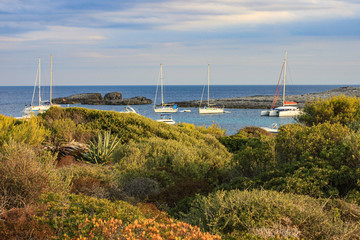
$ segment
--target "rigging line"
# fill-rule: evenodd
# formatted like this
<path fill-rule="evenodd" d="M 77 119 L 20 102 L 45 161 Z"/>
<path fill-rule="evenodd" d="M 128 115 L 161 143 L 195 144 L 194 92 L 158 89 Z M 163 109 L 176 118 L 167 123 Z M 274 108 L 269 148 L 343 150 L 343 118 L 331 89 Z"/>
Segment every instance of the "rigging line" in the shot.
<path fill-rule="evenodd" d="M 161 74 L 159 70 L 159 72 L 157 84 L 155 97 L 154 104 L 154 109 L 156 106 L 156 102 L 158 91 L 158 87 L 160 80 L 160 74 Z"/>
<path fill-rule="evenodd" d="M 288 68 L 288 72 L 290 80 L 290 83 L 294 85 L 294 81 L 293 81 L 290 67 L 288 63 L 287 62 L 288 67 L 286 68 Z"/>
<path fill-rule="evenodd" d="M 165 74 L 163 70 L 162 73 L 162 106 L 163 106 L 167 105 L 164 103 L 164 98 L 165 88 L 165 84 L 164 84 L 166 77 L 165 79 Z"/>
<path fill-rule="evenodd" d="M 38 80 L 39 72 L 39 68 L 37 68 L 36 77 L 34 85 L 33 96 L 32 95 L 31 107 L 33 104 L 34 98 L 36 89 L 36 85 Z"/>
<path fill-rule="evenodd" d="M 279 85 L 280 83 L 281 77 L 283 73 L 284 67 L 284 62 L 282 66 L 282 67 L 278 81 L 278 82 L 275 94 L 273 100 L 271 107 L 272 108 L 274 108 L 278 98 L 279 94 L 281 90 L 281 85 Z"/>
<path fill-rule="evenodd" d="M 206 84 L 206 82 L 203 87 L 202 94 L 199 107 L 200 109 L 202 102 L 204 93 Z M 207 83 L 207 80 L 206 81 Z"/>

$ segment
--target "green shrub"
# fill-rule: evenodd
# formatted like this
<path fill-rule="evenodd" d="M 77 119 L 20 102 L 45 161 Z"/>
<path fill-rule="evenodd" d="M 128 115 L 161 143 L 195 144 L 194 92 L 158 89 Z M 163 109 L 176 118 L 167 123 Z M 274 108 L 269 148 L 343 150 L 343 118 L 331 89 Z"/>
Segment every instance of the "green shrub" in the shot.
<path fill-rule="evenodd" d="M 28 146 L 22 143 L 18 143 L 10 139 L 9 143 L 5 143 L 0 149 L 0 195 L 2 204 L 2 208 L 7 209 L 25 206 L 36 202 L 42 193 L 51 189 L 55 191 L 65 191 L 68 186 L 66 183 L 55 171 L 54 165 L 55 157 L 45 152 L 36 153 Z"/>
<path fill-rule="evenodd" d="M 303 123 L 309 126 L 316 124 L 328 122 L 335 123 L 339 123 L 345 125 L 355 122 L 360 120 L 360 100 L 356 97 L 348 97 L 344 96 L 337 96 L 327 99 L 319 99 L 311 101 L 306 103 L 303 111 L 304 113 L 297 118 L 300 123 Z"/>
<path fill-rule="evenodd" d="M 142 177 L 138 177 L 140 178 L 135 178 L 130 180 L 129 182 L 125 183 L 123 188 L 125 194 L 131 197 L 135 197 L 137 199 L 143 199 L 147 197 L 152 194 L 157 194 L 155 193 L 159 192 L 160 187 L 158 182 L 150 178 Z"/>
<path fill-rule="evenodd" d="M 57 170 L 62 176 L 68 176 L 71 180 L 71 193 L 82 194 L 93 197 L 113 199 L 123 199 L 123 196 L 121 188 L 119 184 L 120 173 L 114 168 L 108 166 L 88 164 L 80 164 L 78 165 L 73 165 L 61 168 Z"/>
<path fill-rule="evenodd" d="M 13 118 L 0 115 L 0 146 L 11 139 L 17 142 L 21 142 L 31 146 L 37 146 L 44 142 L 45 139 L 49 132 L 41 125 L 39 120 L 37 117 L 33 117 L 27 120 L 17 120 Z"/>
<path fill-rule="evenodd" d="M 222 149 L 217 151 L 208 144 L 203 140 L 199 140 L 195 146 L 190 145 L 186 145 L 178 141 L 172 140 L 168 140 L 157 138 L 149 138 L 138 143 L 131 142 L 128 144 L 120 146 L 120 147 L 114 158 L 119 159 L 119 167 L 122 169 L 135 169 L 150 170 L 155 169 L 164 170 L 172 173 L 173 179 L 186 178 L 199 179 L 201 178 L 215 176 L 221 172 L 229 163 L 229 155 Z M 203 147 L 199 146 L 203 142 Z"/>
<path fill-rule="evenodd" d="M 306 196 L 287 194 L 272 191 L 258 190 L 248 191 L 233 190 L 229 191 L 218 191 L 207 196 L 199 196 L 191 203 L 191 207 L 188 213 L 184 215 L 183 220 L 191 224 L 197 225 L 204 231 L 208 231 L 212 233 L 219 233 L 226 237 L 237 236 L 249 236 L 265 238 L 290 238 L 319 239 L 337 239 L 346 237 L 350 239 L 360 235 L 360 231 L 357 224 L 360 219 L 360 208 L 356 205 L 347 204 L 339 200 L 334 203 L 328 200 L 319 200 Z"/>
<path fill-rule="evenodd" d="M 218 128 L 214 127 L 209 130 L 200 129 L 184 126 L 187 125 L 175 126 L 165 125 L 139 115 L 118 113 L 117 112 L 92 110 L 79 108 L 65 108 L 63 109 L 51 109 L 42 115 L 44 123 L 50 130 L 53 123 L 60 119 L 72 119 L 76 126 L 82 123 L 83 128 L 93 132 L 98 132 L 111 131 L 112 135 L 118 137 L 120 143 L 112 156 L 114 167 L 114 171 L 118 173 L 116 182 L 119 189 L 135 179 L 140 178 L 147 178 L 157 182 L 161 191 L 162 191 L 176 182 L 190 179 L 200 181 L 208 179 L 212 187 L 218 182 L 222 181 L 223 175 L 226 175 L 230 165 L 231 154 L 226 149 L 213 135 L 218 135 L 222 130 Z M 80 180 L 72 181 L 79 187 L 73 190 L 88 194 L 94 194 L 93 190 L 100 184 L 89 176 Z M 94 145 L 94 152 L 101 149 Z"/>
<path fill-rule="evenodd" d="M 275 154 L 275 138 L 264 130 L 260 128 L 252 127 L 246 127 L 234 135 L 221 138 L 220 142 L 224 144 L 228 150 L 234 154 L 231 161 L 231 164 L 233 172 L 231 175 L 232 178 L 237 177 L 253 177 L 273 169 L 276 163 Z"/>
<path fill-rule="evenodd" d="M 346 196 L 350 191 L 359 190 L 358 180 L 360 182 L 359 173 L 360 173 L 359 166 L 360 162 L 359 153 L 359 143 L 357 135 L 352 132 L 349 128 L 338 123 L 332 124 L 328 123 L 324 123 L 311 127 L 307 127 L 295 124 L 284 126 L 276 138 L 277 162 L 276 170 L 267 173 L 260 177 L 262 186 L 268 189 L 283 190 L 295 193 L 321 197 L 336 196 Z"/>
<path fill-rule="evenodd" d="M 125 226 L 137 219 L 143 218 L 142 214 L 139 209 L 125 202 L 121 201 L 111 202 L 105 199 L 100 199 L 79 195 L 75 195 L 71 194 L 65 195 L 50 193 L 46 193 L 39 203 L 44 204 L 45 208 L 40 210 L 38 220 L 42 224 L 49 224 L 57 233 L 60 238 L 67 238 L 63 236 L 67 236 L 70 238 L 74 238 L 82 236 L 87 236 L 92 229 L 90 228 L 81 228 L 79 227 L 89 220 L 96 219 L 107 220 L 116 219 L 121 220 L 124 226 Z"/>
<path fill-rule="evenodd" d="M 186 123 L 181 123 L 177 126 L 184 128 L 192 130 L 197 130 L 202 133 L 205 134 L 209 134 L 217 138 L 218 139 L 225 136 L 226 132 L 226 129 L 222 129 L 218 124 L 212 124 L 212 125 L 208 127 L 204 126 L 195 126 L 194 124 Z"/>
<path fill-rule="evenodd" d="M 242 129 L 238 132 L 238 133 L 231 136 L 227 136 L 220 139 L 220 141 L 230 152 L 235 153 L 239 151 L 239 150 L 243 150 L 247 148 L 249 146 L 253 148 L 263 148 L 261 140 L 269 140 L 274 138 L 273 134 L 269 133 L 266 131 L 260 128 L 256 127 L 246 127 Z"/>

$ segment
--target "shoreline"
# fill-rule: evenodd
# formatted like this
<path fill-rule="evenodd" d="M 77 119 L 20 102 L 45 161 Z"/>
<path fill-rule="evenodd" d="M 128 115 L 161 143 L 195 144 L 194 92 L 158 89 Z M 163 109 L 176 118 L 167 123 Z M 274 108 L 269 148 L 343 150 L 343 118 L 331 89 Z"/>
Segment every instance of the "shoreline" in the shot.
<path fill-rule="evenodd" d="M 272 103 L 274 96 L 268 95 L 257 95 L 253 96 L 242 97 L 232 98 L 223 98 L 210 100 L 210 103 L 213 104 L 223 106 L 226 108 L 247 109 L 269 109 Z M 286 101 L 293 101 L 298 103 L 298 107 L 303 108 L 306 102 L 310 101 L 314 99 L 324 99 L 340 95 L 360 97 L 360 87 L 341 87 L 330 90 L 322 92 L 316 93 L 312 93 L 297 95 L 292 95 L 286 96 Z M 180 107 L 200 107 L 200 100 L 195 100 L 193 101 L 189 101 L 173 102 L 173 104 L 177 104 L 179 108 Z M 282 96 L 279 96 L 277 103 L 274 107 L 282 106 Z"/>

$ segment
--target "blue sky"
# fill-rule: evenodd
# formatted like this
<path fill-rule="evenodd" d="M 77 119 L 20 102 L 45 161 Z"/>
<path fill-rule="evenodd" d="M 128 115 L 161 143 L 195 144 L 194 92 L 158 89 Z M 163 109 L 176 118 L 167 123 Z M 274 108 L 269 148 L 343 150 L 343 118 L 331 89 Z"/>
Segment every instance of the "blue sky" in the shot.
<path fill-rule="evenodd" d="M 54 54 L 54 82 L 58 85 L 156 85 L 159 73 L 159 63 L 163 64 L 166 84 L 202 84 L 206 81 L 207 63 L 211 64 L 211 83 L 216 84 L 276 84 L 280 72 L 285 50 L 287 49 L 291 84 L 360 84 L 360 0 L 193 0 L 152 1 L 138 0 L 0 0 L 0 85 L 33 85 L 35 80 L 38 58 L 42 60 L 42 79 L 48 79 L 50 68 L 50 54 Z"/>

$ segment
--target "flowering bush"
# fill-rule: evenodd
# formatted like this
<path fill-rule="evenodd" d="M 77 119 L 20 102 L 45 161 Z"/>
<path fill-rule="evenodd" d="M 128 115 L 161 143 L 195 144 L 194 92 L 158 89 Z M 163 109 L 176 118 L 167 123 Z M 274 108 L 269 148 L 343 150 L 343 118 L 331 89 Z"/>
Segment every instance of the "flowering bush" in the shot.
<path fill-rule="evenodd" d="M 175 221 L 169 218 L 159 223 L 155 218 L 136 220 L 128 226 L 124 226 L 121 220 L 116 219 L 112 219 L 105 221 L 101 219 L 94 219 L 90 220 L 86 219 L 79 227 L 82 231 L 86 230 L 87 234 L 74 239 L 80 240 L 97 239 L 105 239 L 134 240 L 163 239 L 168 239 L 207 240 L 217 240 L 222 238 L 219 236 L 201 232 L 199 228 L 195 226 L 195 227 L 183 222 Z"/>
<path fill-rule="evenodd" d="M 73 238 L 90 235 L 96 223 L 101 224 L 101 222 L 115 221 L 114 224 L 118 224 L 120 222 L 111 219 L 116 219 L 121 220 L 121 223 L 125 226 L 135 220 L 143 217 L 143 216 L 139 209 L 125 202 L 121 201 L 111 202 L 106 199 L 99 199 L 87 196 L 70 194 L 66 195 L 55 194 L 53 193 L 49 193 L 44 195 L 40 202 L 46 207 L 40 210 L 38 220 L 42 224 L 48 224 L 56 231 L 59 236 L 65 236 L 69 238 Z"/>

